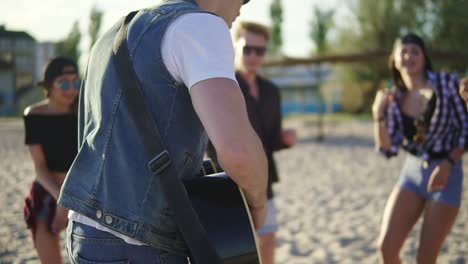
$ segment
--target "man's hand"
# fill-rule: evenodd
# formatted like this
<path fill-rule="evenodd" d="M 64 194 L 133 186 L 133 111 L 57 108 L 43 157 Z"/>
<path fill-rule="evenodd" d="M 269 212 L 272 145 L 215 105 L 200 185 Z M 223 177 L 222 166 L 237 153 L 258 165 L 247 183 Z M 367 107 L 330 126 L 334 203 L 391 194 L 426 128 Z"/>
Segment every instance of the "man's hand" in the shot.
<path fill-rule="evenodd" d="M 296 130 L 292 129 L 284 129 L 281 134 L 283 143 L 288 147 L 291 147 L 295 145 L 297 141 L 297 137 Z"/>
<path fill-rule="evenodd" d="M 427 188 L 429 192 L 438 191 L 445 189 L 447 183 L 451 168 L 451 164 L 448 161 L 444 160 L 437 166 L 436 166 L 431 175 Z"/>
<path fill-rule="evenodd" d="M 60 205 L 57 205 L 55 215 L 52 224 L 52 232 L 56 234 L 58 234 L 58 233 L 66 228 L 68 223 L 68 209 Z"/>

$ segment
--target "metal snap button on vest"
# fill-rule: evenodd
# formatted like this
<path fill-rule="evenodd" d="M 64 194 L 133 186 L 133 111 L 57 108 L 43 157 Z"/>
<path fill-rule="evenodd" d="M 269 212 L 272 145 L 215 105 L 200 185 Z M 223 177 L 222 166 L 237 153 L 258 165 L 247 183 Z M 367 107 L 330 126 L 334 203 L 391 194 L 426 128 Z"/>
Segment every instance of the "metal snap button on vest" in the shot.
<path fill-rule="evenodd" d="M 111 224 L 113 220 L 111 216 L 105 216 L 105 221 L 107 224 Z"/>
<path fill-rule="evenodd" d="M 102 211 L 101 210 L 97 210 L 96 215 L 97 218 L 100 219 L 102 218 Z"/>

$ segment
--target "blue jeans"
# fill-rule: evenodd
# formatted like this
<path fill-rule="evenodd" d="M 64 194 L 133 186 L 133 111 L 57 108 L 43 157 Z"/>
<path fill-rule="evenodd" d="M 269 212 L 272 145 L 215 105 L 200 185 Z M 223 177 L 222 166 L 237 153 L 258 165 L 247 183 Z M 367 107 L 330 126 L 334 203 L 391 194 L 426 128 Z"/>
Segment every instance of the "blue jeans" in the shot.
<path fill-rule="evenodd" d="M 454 206 L 455 207 L 460 207 L 461 203 L 463 182 L 463 173 L 462 162 L 460 161 L 451 168 L 450 175 L 446 186 L 443 190 L 430 192 L 426 189 L 432 173 L 436 166 L 438 166 L 442 160 L 432 160 L 425 166 L 423 160 L 419 157 L 408 154 L 400 176 L 399 185 L 406 190 L 413 192 L 426 199 L 432 200 Z"/>
<path fill-rule="evenodd" d="M 129 244 L 123 240 L 107 232 L 101 231 L 89 226 L 83 224 L 70 221 L 67 230 L 67 252 L 72 264 L 92 264 L 101 263 L 110 264 L 137 263 L 168 264 L 184 264 L 188 263 L 187 256 L 178 255 L 159 249 L 147 246 L 141 246 Z"/>

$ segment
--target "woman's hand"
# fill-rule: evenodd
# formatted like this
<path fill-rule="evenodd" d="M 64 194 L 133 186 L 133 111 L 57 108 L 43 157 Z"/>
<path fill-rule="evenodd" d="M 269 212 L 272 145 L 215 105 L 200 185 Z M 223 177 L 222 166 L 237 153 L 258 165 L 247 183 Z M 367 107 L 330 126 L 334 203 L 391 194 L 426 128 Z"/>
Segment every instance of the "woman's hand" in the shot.
<path fill-rule="evenodd" d="M 288 147 L 291 147 L 295 145 L 297 141 L 297 137 L 296 130 L 292 129 L 284 129 L 283 131 L 282 129 L 281 135 L 283 143 Z"/>
<path fill-rule="evenodd" d="M 373 117 L 376 121 L 377 120 L 383 117 L 390 100 L 390 94 L 391 93 L 386 90 L 379 90 L 376 95 L 374 102 L 372 106 L 372 111 Z"/>
<path fill-rule="evenodd" d="M 52 232 L 56 234 L 58 234 L 58 233 L 66 228 L 68 223 L 68 209 L 60 205 L 56 205 L 56 210 L 52 224 Z"/>
<path fill-rule="evenodd" d="M 443 160 L 438 166 L 436 166 L 432 173 L 430 177 L 427 188 L 429 192 L 438 191 L 444 190 L 447 184 L 449 175 L 450 175 L 451 165 L 447 160 Z"/>
<path fill-rule="evenodd" d="M 461 97 L 468 103 L 468 77 L 464 77 L 460 82 L 459 92 Z"/>

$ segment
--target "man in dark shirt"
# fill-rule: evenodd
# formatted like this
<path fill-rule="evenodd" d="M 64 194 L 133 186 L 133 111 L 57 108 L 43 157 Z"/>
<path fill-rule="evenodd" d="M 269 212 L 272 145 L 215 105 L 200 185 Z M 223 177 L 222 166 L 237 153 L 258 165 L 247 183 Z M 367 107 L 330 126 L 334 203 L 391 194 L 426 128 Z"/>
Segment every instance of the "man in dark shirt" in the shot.
<path fill-rule="evenodd" d="M 274 264 L 275 234 L 278 228 L 276 221 L 276 210 L 273 200 L 272 184 L 278 181 L 277 171 L 273 155 L 274 151 L 293 146 L 296 142 L 296 134 L 294 130 L 283 130 L 281 124 L 281 102 L 279 90 L 273 83 L 262 77 L 257 74 L 263 63 L 269 37 L 269 32 L 267 28 L 261 25 L 253 23 L 241 22 L 234 37 L 236 52 L 236 77 L 245 99 L 250 122 L 261 140 L 265 151 L 268 162 L 268 210 L 266 224 L 258 231 L 260 239 L 261 253 L 264 264 Z M 208 148 L 208 156 L 216 161 L 216 154 L 211 145 Z"/>

